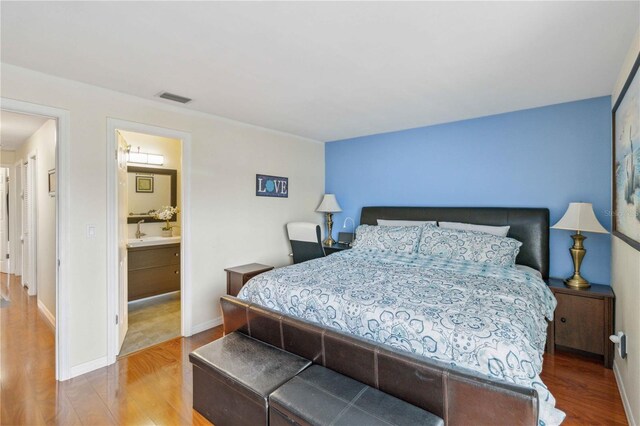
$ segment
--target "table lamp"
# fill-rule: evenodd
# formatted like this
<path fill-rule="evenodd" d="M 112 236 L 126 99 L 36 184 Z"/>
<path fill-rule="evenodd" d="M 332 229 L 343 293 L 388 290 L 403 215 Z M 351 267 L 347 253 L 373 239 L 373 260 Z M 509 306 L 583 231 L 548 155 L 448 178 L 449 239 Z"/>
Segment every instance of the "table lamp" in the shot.
<path fill-rule="evenodd" d="M 334 194 L 324 194 L 323 198 L 320 204 L 316 210 L 317 212 L 321 212 L 326 214 L 327 229 L 327 238 L 323 242 L 323 244 L 329 246 L 334 244 L 335 242 L 332 237 L 332 224 L 333 226 L 332 216 L 334 212 L 341 212 L 342 210 L 338 203 Z"/>
<path fill-rule="evenodd" d="M 609 233 L 598 221 L 594 213 L 591 203 L 574 203 L 569 204 L 568 208 L 564 215 L 551 229 L 571 230 L 576 232 L 572 237 L 574 243 L 570 250 L 574 265 L 574 274 L 563 282 L 568 286 L 574 288 L 582 289 L 590 287 L 589 282 L 580 275 L 580 267 L 586 252 L 582 243 L 586 238 L 581 232 Z"/>

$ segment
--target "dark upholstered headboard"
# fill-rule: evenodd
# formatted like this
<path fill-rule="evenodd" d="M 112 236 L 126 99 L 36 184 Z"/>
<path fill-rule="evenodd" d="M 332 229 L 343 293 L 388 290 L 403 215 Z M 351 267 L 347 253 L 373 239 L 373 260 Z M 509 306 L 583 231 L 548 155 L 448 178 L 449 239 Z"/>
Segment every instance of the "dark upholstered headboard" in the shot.
<path fill-rule="evenodd" d="M 402 220 L 411 220 L 461 222 L 485 225 L 503 226 L 507 225 L 511 227 L 508 236 L 523 243 L 516 261 L 517 263 L 531 267 L 541 272 L 545 280 L 549 275 L 549 210 L 545 208 L 504 208 L 482 207 L 363 207 L 359 224 L 377 225 L 377 219 Z"/>

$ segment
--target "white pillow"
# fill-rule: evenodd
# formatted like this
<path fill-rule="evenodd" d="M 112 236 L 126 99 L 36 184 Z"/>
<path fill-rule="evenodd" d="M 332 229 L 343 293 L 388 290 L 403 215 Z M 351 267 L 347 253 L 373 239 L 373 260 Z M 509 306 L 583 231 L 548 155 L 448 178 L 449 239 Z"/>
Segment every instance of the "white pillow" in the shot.
<path fill-rule="evenodd" d="M 502 237 L 481 232 L 465 230 L 449 229 L 425 224 L 422 229 L 418 250 L 419 255 L 432 256 L 438 256 L 453 259 L 513 268 L 522 243 L 512 238 Z"/>
<path fill-rule="evenodd" d="M 542 274 L 537 270 L 528 266 L 519 264 L 517 264 L 515 265 L 516 269 L 520 270 L 524 272 L 528 272 L 532 273 L 538 277 L 538 278 L 542 279 Z"/>
<path fill-rule="evenodd" d="M 436 225 L 436 221 L 423 221 L 401 220 L 391 220 L 377 219 L 377 224 L 381 226 L 418 226 L 426 224 Z"/>
<path fill-rule="evenodd" d="M 360 225 L 356 230 L 356 238 L 353 244 L 353 250 L 359 249 L 385 251 L 395 253 L 410 254 L 415 253 L 419 242 L 422 230 L 422 226 L 380 226 Z"/>
<path fill-rule="evenodd" d="M 472 231 L 481 232 L 502 237 L 506 237 L 510 229 L 510 226 L 491 226 L 472 224 L 468 223 L 448 222 L 439 222 L 439 226 L 443 228 L 449 229 L 464 230 Z"/>

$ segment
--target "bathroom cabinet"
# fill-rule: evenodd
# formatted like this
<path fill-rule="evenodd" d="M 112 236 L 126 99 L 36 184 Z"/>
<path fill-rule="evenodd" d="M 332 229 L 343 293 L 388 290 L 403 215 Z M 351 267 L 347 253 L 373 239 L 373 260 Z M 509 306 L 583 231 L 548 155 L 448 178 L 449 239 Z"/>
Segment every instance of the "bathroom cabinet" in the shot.
<path fill-rule="evenodd" d="M 180 244 L 170 244 L 128 248 L 128 301 L 131 301 L 180 290 Z"/>

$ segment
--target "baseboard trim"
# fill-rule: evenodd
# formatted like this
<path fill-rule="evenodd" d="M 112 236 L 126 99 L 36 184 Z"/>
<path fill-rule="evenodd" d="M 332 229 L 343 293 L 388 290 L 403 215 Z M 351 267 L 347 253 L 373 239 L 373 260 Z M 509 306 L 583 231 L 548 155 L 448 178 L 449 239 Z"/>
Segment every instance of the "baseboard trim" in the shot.
<path fill-rule="evenodd" d="M 211 320 L 192 326 L 191 333 L 192 335 L 195 334 L 199 333 L 220 325 L 223 323 L 223 319 L 221 316 Z"/>
<path fill-rule="evenodd" d="M 151 300 L 172 294 L 179 293 L 180 293 L 180 289 L 175 291 L 169 292 L 156 295 L 130 301 L 126 302 L 129 304 L 135 304 L 139 302 L 142 302 Z"/>
<path fill-rule="evenodd" d="M 73 378 L 87 373 L 103 367 L 107 366 L 107 358 L 106 356 L 75 366 L 71 367 L 70 372 L 70 377 L 68 378 Z"/>
<path fill-rule="evenodd" d="M 621 397 L 626 416 L 630 426 L 638 426 L 635 422 L 635 420 L 628 398 L 616 361 L 616 359 L 613 364 L 614 377 L 615 377 Z"/>
<path fill-rule="evenodd" d="M 46 307 L 43 302 L 39 299 L 37 301 L 37 305 L 40 311 L 43 315 L 47 321 L 53 328 L 55 331 L 55 317 Z"/>

